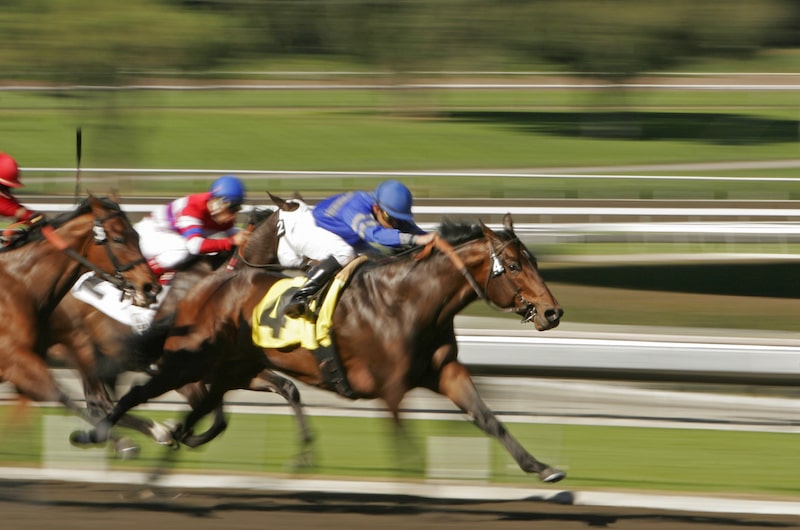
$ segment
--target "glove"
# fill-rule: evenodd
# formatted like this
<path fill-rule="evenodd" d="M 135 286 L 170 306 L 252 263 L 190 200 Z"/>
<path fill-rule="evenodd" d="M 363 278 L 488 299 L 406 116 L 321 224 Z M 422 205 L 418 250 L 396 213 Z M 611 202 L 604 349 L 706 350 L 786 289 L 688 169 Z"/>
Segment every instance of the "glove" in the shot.
<path fill-rule="evenodd" d="M 26 221 L 30 224 L 38 224 L 45 221 L 46 217 L 44 213 L 36 211 L 28 211 L 28 213 Z"/>

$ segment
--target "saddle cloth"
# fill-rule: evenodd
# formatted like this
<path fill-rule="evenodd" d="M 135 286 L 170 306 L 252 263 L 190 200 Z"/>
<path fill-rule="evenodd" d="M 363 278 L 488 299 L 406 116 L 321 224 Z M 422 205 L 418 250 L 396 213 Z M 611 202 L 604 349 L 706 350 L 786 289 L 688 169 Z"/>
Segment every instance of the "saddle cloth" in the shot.
<path fill-rule="evenodd" d="M 349 264 L 334 277 L 321 302 L 316 299 L 312 301 L 309 308 L 310 312 L 318 314 L 316 320 L 312 321 L 304 317 L 288 318 L 283 313 L 283 309 L 288 303 L 292 295 L 306 280 L 302 276 L 280 280 L 273 285 L 253 310 L 252 321 L 252 339 L 256 345 L 266 348 L 281 348 L 299 345 L 311 351 L 332 346 L 331 331 L 333 313 L 341 293 L 347 284 L 352 273 L 367 258 L 359 257 Z"/>
<path fill-rule="evenodd" d="M 92 306 L 103 313 L 119 322 L 130 326 L 134 332 L 141 334 L 150 327 L 158 308 L 165 298 L 169 290 L 170 286 L 163 286 L 157 297 L 157 302 L 147 307 L 142 307 L 134 305 L 129 297 L 122 298 L 122 292 L 111 283 L 96 276 L 94 272 L 90 271 L 81 276 L 71 289 L 71 293 L 75 298 Z"/>

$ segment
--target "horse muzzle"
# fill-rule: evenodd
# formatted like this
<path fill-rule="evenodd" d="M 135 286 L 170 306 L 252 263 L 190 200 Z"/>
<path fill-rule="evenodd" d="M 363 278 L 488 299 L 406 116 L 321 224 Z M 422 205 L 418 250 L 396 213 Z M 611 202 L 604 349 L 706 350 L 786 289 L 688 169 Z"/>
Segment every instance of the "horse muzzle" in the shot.
<path fill-rule="evenodd" d="M 564 312 L 560 307 L 551 307 L 540 313 L 534 304 L 528 304 L 526 308 L 519 313 L 523 316 L 522 324 L 532 322 L 538 331 L 543 331 L 557 327 Z"/>
<path fill-rule="evenodd" d="M 157 302 L 157 295 L 161 290 L 161 286 L 156 283 L 147 286 L 143 289 L 138 289 L 131 284 L 125 286 L 123 297 L 129 297 L 133 304 L 133 305 L 141 307 L 149 307 Z"/>

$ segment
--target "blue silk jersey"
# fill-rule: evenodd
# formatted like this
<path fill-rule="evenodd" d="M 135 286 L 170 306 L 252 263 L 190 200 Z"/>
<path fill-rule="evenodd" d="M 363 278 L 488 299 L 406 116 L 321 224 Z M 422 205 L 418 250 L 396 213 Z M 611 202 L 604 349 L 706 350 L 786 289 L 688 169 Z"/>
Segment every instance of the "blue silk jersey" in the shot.
<path fill-rule="evenodd" d="M 364 191 L 353 191 L 329 197 L 316 205 L 313 211 L 313 215 L 318 226 L 336 234 L 342 238 L 358 252 L 378 252 L 382 254 L 390 253 L 396 249 L 411 245 L 412 235 L 425 233 L 415 223 L 403 222 L 400 229 L 386 228 L 380 225 L 373 215 L 372 208 L 376 203 L 374 194 Z"/>

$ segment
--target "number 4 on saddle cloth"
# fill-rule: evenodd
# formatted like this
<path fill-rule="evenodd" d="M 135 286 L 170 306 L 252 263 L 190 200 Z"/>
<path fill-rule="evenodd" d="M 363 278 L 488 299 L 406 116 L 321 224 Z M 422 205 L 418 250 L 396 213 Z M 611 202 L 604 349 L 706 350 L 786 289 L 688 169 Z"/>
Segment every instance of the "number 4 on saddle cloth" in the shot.
<path fill-rule="evenodd" d="M 150 326 L 158 308 L 166 297 L 170 287 L 164 285 L 157 296 L 156 302 L 148 307 L 135 306 L 129 297 L 123 297 L 121 291 L 111 283 L 100 278 L 90 271 L 81 276 L 71 289 L 71 294 L 76 298 L 94 307 L 108 316 L 131 327 L 133 331 L 140 334 L 145 332 Z"/>
<path fill-rule="evenodd" d="M 263 348 L 282 348 L 294 346 L 300 346 L 314 353 L 323 376 L 331 389 L 346 397 L 357 397 L 350 387 L 344 375 L 338 355 L 335 350 L 330 333 L 335 306 L 351 275 L 367 258 L 362 256 L 351 262 L 334 277 L 328 288 L 322 290 L 323 295 L 311 301 L 308 312 L 317 316 L 313 321 L 305 317 L 292 318 L 284 316 L 283 309 L 290 301 L 294 293 L 305 281 L 305 277 L 297 277 L 280 280 L 273 285 L 253 310 L 252 321 L 252 339 L 255 344 Z"/>

